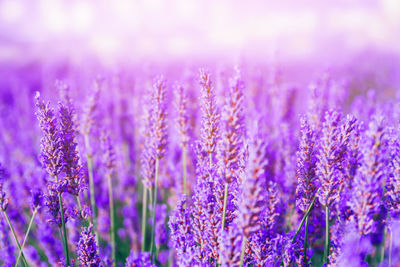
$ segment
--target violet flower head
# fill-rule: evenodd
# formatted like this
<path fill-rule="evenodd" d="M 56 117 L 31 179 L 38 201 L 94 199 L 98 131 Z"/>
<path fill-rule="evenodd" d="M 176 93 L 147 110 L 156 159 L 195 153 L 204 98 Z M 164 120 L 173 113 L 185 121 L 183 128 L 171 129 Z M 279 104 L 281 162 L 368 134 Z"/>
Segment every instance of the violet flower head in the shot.
<path fill-rule="evenodd" d="M 318 154 L 316 135 L 315 129 L 311 126 L 306 118 L 302 116 L 301 121 L 301 133 L 299 149 L 297 153 L 297 163 L 296 174 L 298 182 L 296 190 L 296 206 L 300 211 L 305 212 L 312 201 L 316 193 L 317 187 L 316 182 L 316 178 L 317 152 Z"/>
<path fill-rule="evenodd" d="M 221 266 L 227 267 L 228 266 L 239 266 L 240 261 L 241 249 L 243 239 L 243 235 L 242 235 L 240 230 L 235 223 L 228 227 L 228 231 L 222 231 L 220 234 L 220 241 L 221 245 L 220 250 L 220 256 Z"/>
<path fill-rule="evenodd" d="M 180 145 L 183 147 L 186 147 L 188 143 L 189 139 L 189 135 L 188 130 L 189 126 L 188 109 L 188 99 L 186 91 L 184 87 L 180 84 L 176 83 L 174 86 L 175 95 L 178 114 L 177 119 L 177 126 L 180 136 L 181 141 Z"/>
<path fill-rule="evenodd" d="M 243 183 L 242 195 L 239 204 L 238 224 L 240 229 L 246 238 L 248 238 L 254 233 L 258 231 L 260 227 L 260 216 L 265 206 L 265 197 L 264 193 L 266 180 L 263 174 L 268 161 L 266 157 L 266 145 L 261 138 L 256 137 L 249 147 L 249 155 L 247 173 L 245 181 Z"/>
<path fill-rule="evenodd" d="M 3 188 L 3 184 L 1 182 L 0 184 L 0 210 L 4 212 L 5 211 L 7 210 L 8 204 L 8 199 L 6 195 L 6 193 Z"/>
<path fill-rule="evenodd" d="M 110 136 L 107 133 L 103 132 L 102 135 L 101 142 L 103 153 L 103 163 L 106 169 L 107 175 L 108 175 L 112 176 L 116 168 L 116 156 L 114 146 Z"/>
<path fill-rule="evenodd" d="M 85 179 L 82 167 L 79 161 L 79 155 L 77 150 L 77 146 L 76 137 L 77 133 L 75 127 L 75 120 L 74 109 L 71 102 L 67 103 L 59 102 L 60 128 L 61 142 L 62 146 L 64 170 L 65 174 L 65 178 L 68 182 L 67 188 L 68 192 L 75 196 L 79 195 L 79 192 L 85 189 Z"/>
<path fill-rule="evenodd" d="M 31 191 L 31 208 L 32 210 L 39 209 L 43 206 L 44 199 L 43 192 L 39 189 L 34 189 L 32 190 Z"/>
<path fill-rule="evenodd" d="M 202 127 L 201 131 L 202 149 L 205 153 L 211 154 L 215 152 L 216 147 L 219 136 L 219 123 L 220 117 L 217 106 L 216 101 L 214 88 L 212 84 L 211 77 L 210 73 L 206 70 L 200 68 L 200 77 L 202 109 L 202 122 L 201 120 Z"/>
<path fill-rule="evenodd" d="M 400 143 L 399 139 L 400 135 L 400 129 L 394 132 L 390 140 L 389 146 L 390 150 L 389 151 L 391 160 L 390 163 L 390 172 L 387 178 L 386 184 L 385 186 L 386 190 L 385 197 L 385 203 L 391 217 L 398 218 L 400 215 Z"/>
<path fill-rule="evenodd" d="M 167 125 L 166 118 L 167 114 L 166 109 L 166 81 L 162 75 L 156 77 L 153 86 L 153 91 L 152 100 L 153 104 L 152 115 L 152 122 L 151 129 L 152 127 L 151 137 L 155 152 L 155 158 L 160 159 L 164 157 L 167 144 Z"/>
<path fill-rule="evenodd" d="M 382 205 L 383 187 L 384 179 L 387 173 L 387 167 L 388 161 L 386 152 L 388 143 L 386 126 L 383 116 L 378 115 L 374 115 L 366 133 L 365 140 L 362 140 L 362 154 L 364 155 L 361 166 L 354 179 L 354 190 L 352 199 L 350 205 L 353 211 L 357 230 L 362 235 L 367 235 L 375 230 L 376 222 L 374 221 L 374 217 L 379 214 Z"/>
<path fill-rule="evenodd" d="M 98 107 L 99 100 L 100 94 L 100 86 L 102 81 L 98 80 L 95 80 L 93 84 L 93 89 L 92 93 L 89 98 L 88 101 L 87 105 L 86 105 L 83 117 L 82 132 L 84 135 L 88 135 L 91 131 L 94 123 L 95 123 L 95 114 Z"/>
<path fill-rule="evenodd" d="M 151 262 L 150 257 L 150 253 L 146 252 L 137 252 L 137 253 L 132 250 L 131 251 L 131 252 L 127 259 L 126 260 L 125 267 L 156 267 L 156 265 L 153 265 Z"/>
<path fill-rule="evenodd" d="M 93 226 L 92 224 L 88 227 L 82 227 L 81 231 L 80 238 L 77 245 L 77 259 L 79 262 L 79 266 L 91 267 L 100 266 L 101 261 L 98 253 L 98 249 L 96 244 L 95 235 L 93 232 Z"/>
<path fill-rule="evenodd" d="M 196 245 L 193 238 L 192 233 L 191 225 L 190 216 L 188 209 L 184 207 L 186 204 L 186 197 L 187 196 L 183 195 L 178 202 L 177 205 L 169 219 L 168 223 L 170 231 L 170 236 L 173 247 L 175 248 L 177 252 L 178 266 L 187 266 L 191 264 L 193 255 L 192 250 Z"/>
<path fill-rule="evenodd" d="M 244 85 L 239 72 L 235 77 L 230 80 L 230 94 L 223 113 L 222 112 L 223 130 L 220 151 L 220 166 L 226 183 L 238 182 L 238 179 L 242 170 L 243 150 L 244 126 L 243 93 Z"/>
<path fill-rule="evenodd" d="M 355 126 L 355 118 L 348 116 L 343 124 L 342 119 L 342 114 L 331 110 L 326 112 L 325 117 L 325 121 L 323 124 L 322 134 L 320 147 L 318 155 L 317 171 L 316 171 L 319 181 L 320 190 L 318 196 L 319 201 L 323 206 L 330 207 L 338 201 L 340 192 L 340 187 L 342 187 L 344 182 L 344 177 L 345 157 L 348 148 L 350 136 Z"/>
<path fill-rule="evenodd" d="M 63 155 L 62 142 L 55 113 L 51 107 L 49 102 L 40 101 L 40 94 L 41 93 L 37 92 L 35 97 L 37 110 L 36 115 L 39 121 L 40 128 L 41 128 L 43 133 L 43 137 L 41 140 L 41 159 L 43 166 L 49 174 L 57 179 L 63 168 Z"/>
<path fill-rule="evenodd" d="M 59 189 L 56 184 L 49 184 L 47 194 L 45 194 L 44 199 L 44 204 L 47 208 L 50 216 L 50 218 L 48 222 L 55 225 L 59 227 L 61 227 L 62 224 L 60 212 L 60 206 L 59 197 L 58 195 Z M 68 217 L 68 213 L 65 213 L 65 205 L 63 205 L 64 211 L 64 218 L 66 224 Z"/>

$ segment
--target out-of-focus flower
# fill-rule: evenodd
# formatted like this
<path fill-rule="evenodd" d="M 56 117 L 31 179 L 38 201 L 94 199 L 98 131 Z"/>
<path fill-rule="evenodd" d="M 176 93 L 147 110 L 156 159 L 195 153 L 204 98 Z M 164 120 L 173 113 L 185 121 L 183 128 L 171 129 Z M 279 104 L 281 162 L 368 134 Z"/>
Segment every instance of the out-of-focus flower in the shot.
<path fill-rule="evenodd" d="M 367 235 L 375 230 L 376 223 L 373 218 L 379 213 L 382 205 L 383 187 L 384 178 L 388 172 L 387 168 L 388 164 L 387 153 L 386 155 L 388 142 L 386 125 L 383 116 L 375 115 L 370 123 L 365 137 L 362 141 L 362 150 L 363 158 L 361 166 L 354 179 L 354 187 L 353 196 L 351 201 L 351 205 L 354 215 L 353 217 L 355 221 L 357 229 L 361 235 Z"/>

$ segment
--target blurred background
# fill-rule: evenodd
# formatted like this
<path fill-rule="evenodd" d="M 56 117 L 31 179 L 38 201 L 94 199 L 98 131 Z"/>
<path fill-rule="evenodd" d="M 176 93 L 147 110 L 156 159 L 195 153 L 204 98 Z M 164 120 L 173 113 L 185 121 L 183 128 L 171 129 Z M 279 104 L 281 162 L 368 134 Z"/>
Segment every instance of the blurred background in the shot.
<path fill-rule="evenodd" d="M 283 0 L 275 1 L 227 1 L 147 0 L 81 1 L 41 0 L 37 1 L 0 0 L 0 63 L 25 64 L 29 62 L 42 61 L 66 60 L 79 64 L 88 60 L 95 60 L 106 66 L 111 66 L 126 61 L 132 62 L 145 60 L 164 61 L 173 59 L 204 58 L 218 58 L 236 61 L 242 58 L 251 58 L 255 60 L 298 61 L 337 61 L 365 51 L 380 51 L 386 54 L 398 54 L 400 50 L 400 0 L 350 0 L 318 1 L 314 0 L 294 1 Z"/>

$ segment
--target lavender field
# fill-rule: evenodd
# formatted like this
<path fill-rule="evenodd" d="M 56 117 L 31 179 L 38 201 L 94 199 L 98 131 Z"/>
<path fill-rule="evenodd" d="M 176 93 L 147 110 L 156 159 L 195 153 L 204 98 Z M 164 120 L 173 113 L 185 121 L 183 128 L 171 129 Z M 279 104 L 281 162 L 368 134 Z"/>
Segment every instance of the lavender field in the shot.
<path fill-rule="evenodd" d="M 31 38 L 22 29 L 18 34 L 10 30 L 19 23 L 0 13 L 0 60 L 0 266 L 125 266 L 129 267 L 164 266 L 381 266 L 400 266 L 400 58 L 390 31 L 380 35 L 389 45 L 365 40 L 363 47 L 350 45 L 349 32 L 329 37 L 296 28 L 311 40 L 304 50 L 297 37 L 275 36 L 285 40 L 283 47 L 270 48 L 272 56 L 266 56 L 259 47 L 236 50 L 236 45 L 190 36 L 190 45 L 170 45 L 162 27 L 158 35 L 150 37 L 141 31 L 135 47 L 127 30 L 121 9 L 119 29 L 125 29 L 97 42 L 103 48 L 96 51 L 82 35 L 95 32 L 91 27 L 66 39 L 67 30 L 44 33 L 37 28 L 45 29 L 38 14 L 31 26 L 41 38 Z M 104 48 L 108 40 L 124 40 L 113 53 Z M 15 11 L 15 5 L 0 1 L 0 7 Z M 209 12 L 208 32 L 217 27 Z M 241 5 L 248 22 L 253 14 Z M 273 8 L 288 16 L 276 2 Z M 146 37 L 156 44 L 146 48 Z M 198 48 L 207 43 L 214 51 Z M 253 33 L 241 37 L 257 37 L 261 32 Z M 352 10 L 359 15 L 369 8 Z M 224 29 L 221 39 L 228 40 L 228 35 Z M 399 24 L 386 22 L 383 28 Z M 176 24 L 163 17 L 169 26 Z"/>

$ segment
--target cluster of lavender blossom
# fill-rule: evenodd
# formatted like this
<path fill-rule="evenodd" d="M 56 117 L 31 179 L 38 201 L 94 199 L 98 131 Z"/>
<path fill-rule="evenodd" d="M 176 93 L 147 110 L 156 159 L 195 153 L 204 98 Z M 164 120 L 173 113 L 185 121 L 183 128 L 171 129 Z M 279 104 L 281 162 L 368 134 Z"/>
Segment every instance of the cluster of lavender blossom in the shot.
<path fill-rule="evenodd" d="M 346 74 L 340 71 L 320 75 L 309 85 L 291 82 L 281 72 L 271 71 L 269 75 L 250 66 L 239 68 L 187 69 L 154 76 L 154 69 L 137 69 L 134 76 L 118 73 L 91 80 L 74 71 L 53 83 L 52 77 L 38 78 L 16 72 L 12 78 L 1 82 L 0 89 L 1 156 L 0 187 L 0 265 L 5 266 L 303 266 L 398 266 L 400 259 L 400 99 L 395 93 L 400 81 L 392 77 L 382 81 L 382 72 L 372 81 L 371 72 Z M 371 90 L 372 84 L 383 89 Z"/>

